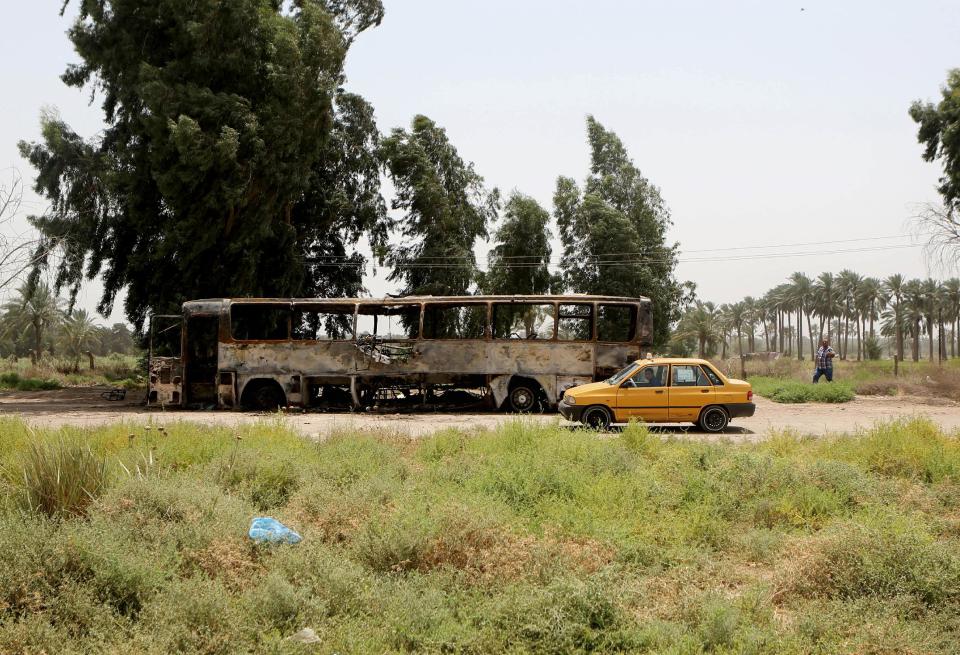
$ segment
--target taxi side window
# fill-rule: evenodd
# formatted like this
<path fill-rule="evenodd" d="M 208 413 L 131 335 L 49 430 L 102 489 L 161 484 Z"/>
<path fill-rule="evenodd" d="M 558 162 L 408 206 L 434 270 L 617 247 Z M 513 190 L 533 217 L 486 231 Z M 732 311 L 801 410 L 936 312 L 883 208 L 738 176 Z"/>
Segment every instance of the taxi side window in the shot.
<path fill-rule="evenodd" d="M 710 382 L 699 366 L 693 365 L 674 365 L 671 385 L 676 387 L 691 386 L 710 386 Z"/>
<path fill-rule="evenodd" d="M 665 364 L 658 366 L 647 366 L 642 368 L 630 378 L 630 384 L 625 386 L 636 388 L 648 388 L 661 387 L 665 386 L 667 367 Z"/>
<path fill-rule="evenodd" d="M 717 373 L 708 366 L 704 366 L 703 370 L 714 386 L 723 386 L 723 383 Z"/>

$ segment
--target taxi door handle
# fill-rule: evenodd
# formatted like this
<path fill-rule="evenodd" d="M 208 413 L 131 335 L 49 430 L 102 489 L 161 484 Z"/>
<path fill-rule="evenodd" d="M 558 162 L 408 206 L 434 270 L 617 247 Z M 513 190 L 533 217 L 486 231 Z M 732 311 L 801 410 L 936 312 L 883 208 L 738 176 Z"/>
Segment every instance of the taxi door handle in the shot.
<path fill-rule="evenodd" d="M 701 393 L 710 393 L 711 390 L 709 389 L 703 389 L 702 388 Z"/>
<path fill-rule="evenodd" d="M 662 390 L 655 390 L 655 393 L 658 394 L 662 394 L 665 392 Z"/>

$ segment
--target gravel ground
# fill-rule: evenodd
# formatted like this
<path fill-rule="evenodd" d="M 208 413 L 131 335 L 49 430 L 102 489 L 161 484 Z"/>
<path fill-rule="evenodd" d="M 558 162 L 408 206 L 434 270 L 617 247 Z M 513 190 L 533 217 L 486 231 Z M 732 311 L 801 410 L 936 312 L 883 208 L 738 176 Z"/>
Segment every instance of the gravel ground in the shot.
<path fill-rule="evenodd" d="M 852 402 L 839 405 L 809 404 L 785 405 L 758 398 L 755 417 L 736 419 L 724 435 L 737 441 L 760 439 L 777 430 L 792 430 L 802 434 L 851 433 L 880 421 L 906 416 L 924 415 L 950 431 L 960 429 L 960 405 L 917 398 L 895 397 L 860 397 Z M 118 422 L 137 424 L 185 421 L 227 426 L 264 420 L 263 413 L 229 411 L 166 411 L 140 406 L 139 394 L 131 393 L 129 401 L 113 402 L 100 398 L 101 388 L 73 388 L 46 392 L 0 392 L 0 414 L 20 416 L 30 423 L 39 426 L 90 426 Z M 395 433 L 418 436 L 449 428 L 468 429 L 491 428 L 516 417 L 501 413 L 393 413 L 310 412 L 285 414 L 282 420 L 307 437 L 322 438 L 333 432 L 349 429 Z M 700 434 L 693 426 L 663 426 L 655 429 L 663 432 L 694 436 Z M 567 424 L 556 414 L 531 415 L 527 420 Z"/>

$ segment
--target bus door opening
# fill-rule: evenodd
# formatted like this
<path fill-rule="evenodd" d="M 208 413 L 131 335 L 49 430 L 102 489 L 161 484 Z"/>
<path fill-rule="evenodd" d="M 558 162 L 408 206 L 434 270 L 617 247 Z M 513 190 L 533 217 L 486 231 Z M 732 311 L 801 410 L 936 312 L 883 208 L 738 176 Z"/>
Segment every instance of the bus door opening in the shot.
<path fill-rule="evenodd" d="M 187 386 L 187 402 L 191 404 L 215 404 L 217 399 L 218 342 L 219 315 L 193 315 L 188 317 L 186 328 L 186 353 L 185 362 Z"/>

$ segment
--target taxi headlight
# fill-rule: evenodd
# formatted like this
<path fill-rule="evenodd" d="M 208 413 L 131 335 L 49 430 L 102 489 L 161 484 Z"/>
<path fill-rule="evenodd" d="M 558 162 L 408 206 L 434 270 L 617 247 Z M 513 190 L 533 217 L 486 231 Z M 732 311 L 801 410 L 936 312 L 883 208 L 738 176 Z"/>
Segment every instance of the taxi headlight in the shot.
<path fill-rule="evenodd" d="M 573 397 L 569 395 L 565 395 L 564 398 L 564 402 L 569 405 L 575 405 L 577 400 Z"/>

